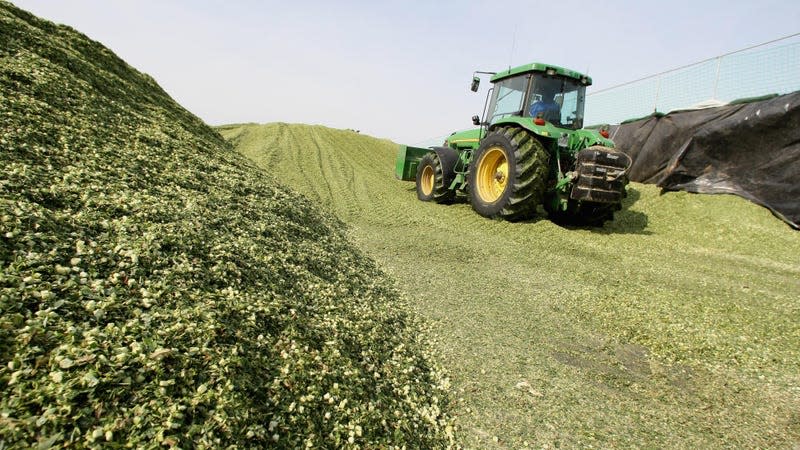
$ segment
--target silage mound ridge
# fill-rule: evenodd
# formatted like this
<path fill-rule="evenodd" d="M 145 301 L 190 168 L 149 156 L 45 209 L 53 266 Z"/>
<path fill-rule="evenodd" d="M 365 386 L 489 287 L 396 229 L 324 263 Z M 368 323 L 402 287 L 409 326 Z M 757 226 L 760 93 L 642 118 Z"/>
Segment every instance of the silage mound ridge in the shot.
<path fill-rule="evenodd" d="M 342 446 L 432 448 L 449 444 L 449 421 L 441 409 L 447 395 L 446 381 L 434 367 L 418 325 L 405 311 L 384 275 L 347 242 L 342 225 L 303 198 L 280 187 L 229 148 L 216 133 L 169 98 L 152 79 L 133 70 L 104 47 L 67 27 L 53 25 L 0 1 L 0 165 L 0 423 L 0 441 L 4 447 L 125 445 L 150 447 L 161 444 L 185 447 Z"/>

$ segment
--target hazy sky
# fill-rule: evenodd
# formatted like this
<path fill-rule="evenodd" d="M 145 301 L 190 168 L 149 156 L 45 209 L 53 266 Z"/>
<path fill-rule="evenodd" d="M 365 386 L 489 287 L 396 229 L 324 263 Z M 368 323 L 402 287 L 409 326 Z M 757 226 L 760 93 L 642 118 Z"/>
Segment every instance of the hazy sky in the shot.
<path fill-rule="evenodd" d="M 105 0 L 13 0 L 14 4 L 47 19 L 73 27 L 105 45 L 137 69 L 153 76 L 178 102 L 210 124 L 279 122 L 321 124 L 336 128 L 353 128 L 367 134 L 411 145 L 471 126 L 470 117 L 482 111 L 488 83 L 485 79 L 478 95 L 468 90 L 473 70 L 495 71 L 537 60 L 588 72 L 595 82 L 591 89 L 600 89 L 798 32 L 800 28 L 800 3 L 795 0 L 659 1 L 405 1 Z"/>

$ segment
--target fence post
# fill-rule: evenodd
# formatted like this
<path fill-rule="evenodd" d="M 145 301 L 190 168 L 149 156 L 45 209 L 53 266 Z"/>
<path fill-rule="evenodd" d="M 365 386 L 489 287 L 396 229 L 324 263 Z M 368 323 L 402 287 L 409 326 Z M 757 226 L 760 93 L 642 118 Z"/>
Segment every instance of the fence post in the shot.
<path fill-rule="evenodd" d="M 720 56 L 715 59 L 717 60 L 716 71 L 714 86 L 713 90 L 712 99 L 716 100 L 717 98 L 718 89 L 718 85 L 720 74 L 720 69 L 722 56 Z"/>
<path fill-rule="evenodd" d="M 657 107 L 660 93 L 660 89 L 661 85 L 662 75 L 659 75 L 657 79 L 658 80 L 657 87 L 654 104 L 654 113 L 657 112 Z"/>

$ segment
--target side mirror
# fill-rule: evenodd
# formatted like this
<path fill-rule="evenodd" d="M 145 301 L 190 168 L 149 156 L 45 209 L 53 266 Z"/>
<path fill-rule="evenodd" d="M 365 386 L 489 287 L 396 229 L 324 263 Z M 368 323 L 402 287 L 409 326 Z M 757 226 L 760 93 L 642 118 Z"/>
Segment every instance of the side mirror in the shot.
<path fill-rule="evenodd" d="M 479 87 L 480 82 L 480 78 L 476 76 L 474 76 L 472 80 L 471 86 L 470 88 L 472 92 L 477 92 Z"/>
<path fill-rule="evenodd" d="M 472 115 L 472 121 L 473 125 L 480 125 L 480 118 L 478 115 L 474 115 L 473 117 Z"/>

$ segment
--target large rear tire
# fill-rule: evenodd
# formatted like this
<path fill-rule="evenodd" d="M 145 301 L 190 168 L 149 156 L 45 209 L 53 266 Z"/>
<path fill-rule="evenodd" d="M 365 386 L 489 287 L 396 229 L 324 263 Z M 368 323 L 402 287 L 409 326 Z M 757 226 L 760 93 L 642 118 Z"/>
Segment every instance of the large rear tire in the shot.
<path fill-rule="evenodd" d="M 518 127 L 502 127 L 489 133 L 473 156 L 468 175 L 468 182 L 471 205 L 476 212 L 485 217 L 500 217 L 512 221 L 525 219 L 534 215 L 537 207 L 542 201 L 546 183 L 549 155 L 540 142 L 530 132 Z"/>
<path fill-rule="evenodd" d="M 438 203 L 451 203 L 455 196 L 455 192 L 449 189 L 449 186 L 445 186 L 443 168 L 440 159 L 436 153 L 431 152 L 424 155 L 417 168 L 416 181 L 417 198 L 422 201 L 432 201 Z"/>

